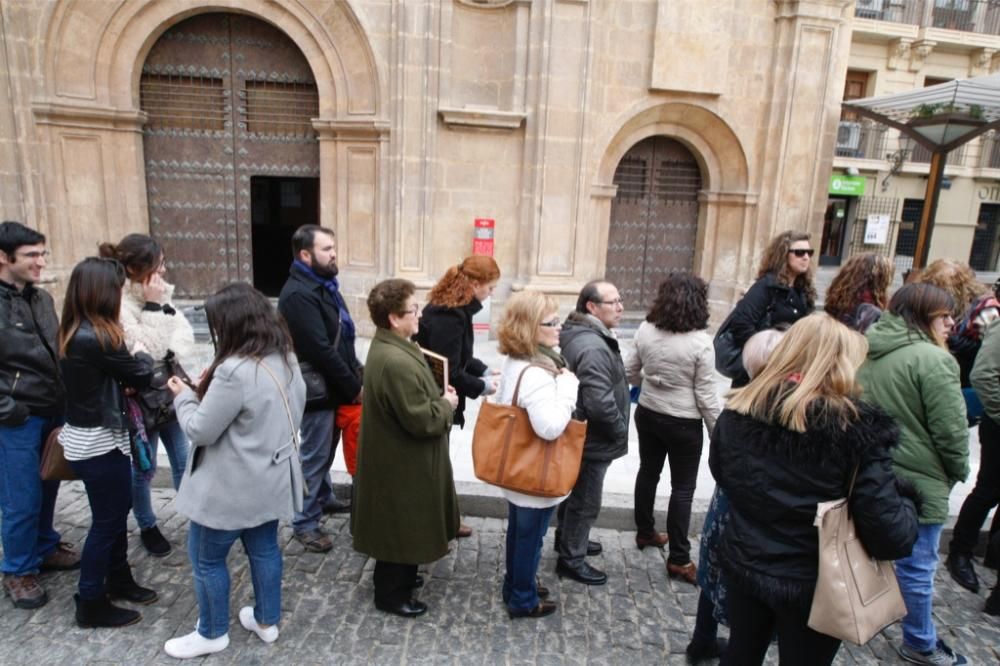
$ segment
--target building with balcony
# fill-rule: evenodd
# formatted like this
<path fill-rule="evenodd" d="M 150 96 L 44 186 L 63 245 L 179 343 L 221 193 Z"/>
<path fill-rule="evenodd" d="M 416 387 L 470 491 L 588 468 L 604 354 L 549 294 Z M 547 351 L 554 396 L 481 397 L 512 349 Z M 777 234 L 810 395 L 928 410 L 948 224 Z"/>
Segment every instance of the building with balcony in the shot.
<path fill-rule="evenodd" d="M 884 95 L 969 77 L 993 73 L 1000 67 L 1000 3 L 996 0 L 856 0 L 843 99 Z M 821 244 L 821 263 L 834 266 L 850 255 L 862 251 L 877 251 L 893 256 L 901 272 L 912 266 L 930 163 L 930 151 L 900 136 L 897 130 L 843 112 L 839 122 Z M 947 257 L 969 262 L 978 271 L 997 272 L 1000 259 L 1000 137 L 990 132 L 949 154 L 928 259 Z"/>

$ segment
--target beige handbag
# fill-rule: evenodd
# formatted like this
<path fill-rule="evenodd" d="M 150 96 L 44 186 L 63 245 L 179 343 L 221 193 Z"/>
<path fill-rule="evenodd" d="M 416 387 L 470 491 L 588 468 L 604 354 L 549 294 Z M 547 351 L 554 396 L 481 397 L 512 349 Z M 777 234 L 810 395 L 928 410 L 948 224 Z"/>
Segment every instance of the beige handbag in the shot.
<path fill-rule="evenodd" d="M 575 484 L 579 473 L 586 430 L 586 421 L 571 420 L 562 434 L 554 440 L 544 440 L 535 433 L 526 410 L 517 405 L 521 380 L 529 367 L 540 367 L 551 373 L 545 366 L 530 364 L 520 372 L 510 405 L 502 405 L 486 401 L 481 404 L 473 435 L 472 450 L 475 475 L 482 481 L 507 489 L 538 497 L 560 497 L 569 493 Z"/>
<path fill-rule="evenodd" d="M 849 501 L 857 472 L 855 468 L 847 498 L 817 504 L 815 524 L 818 528 L 819 550 L 819 567 L 815 591 L 807 626 L 818 632 L 862 646 L 887 626 L 901 619 L 907 613 L 892 563 L 872 558 L 856 534 L 854 522 L 849 513 Z"/>

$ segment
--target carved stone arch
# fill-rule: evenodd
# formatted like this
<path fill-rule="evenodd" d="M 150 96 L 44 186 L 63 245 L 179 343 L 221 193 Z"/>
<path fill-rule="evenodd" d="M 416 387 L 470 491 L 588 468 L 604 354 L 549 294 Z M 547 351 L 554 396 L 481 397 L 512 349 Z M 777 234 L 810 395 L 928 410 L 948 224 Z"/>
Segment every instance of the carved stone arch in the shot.
<path fill-rule="evenodd" d="M 195 6 L 183 0 L 160 0 L 156 2 L 126 2 L 115 5 L 96 4 L 85 0 L 69 0 L 54 10 L 46 41 L 50 48 L 45 57 L 44 68 L 49 96 L 88 99 L 99 105 L 120 109 L 138 109 L 138 83 L 146 56 L 158 38 L 173 25 L 197 13 L 225 11 L 250 15 L 270 23 L 284 32 L 300 48 L 313 71 L 320 99 L 320 117 L 339 118 L 379 114 L 382 98 L 376 59 L 360 23 L 347 2 L 329 4 L 321 20 L 300 0 L 275 3 L 264 0 L 216 0 Z M 75 35 L 73 40 L 62 39 L 69 30 Z M 110 7 L 110 12 L 95 11 L 95 7 Z"/>
<path fill-rule="evenodd" d="M 702 190 L 699 196 L 700 207 L 694 265 L 694 270 L 707 280 L 714 280 L 710 293 L 714 301 L 730 301 L 743 272 L 746 233 L 758 196 L 748 190 L 750 181 L 749 166 L 743 145 L 728 123 L 711 110 L 690 103 L 659 103 L 631 111 L 614 132 L 595 144 L 600 152 L 593 161 L 598 165 L 591 191 L 594 208 L 594 219 L 602 245 L 606 249 L 611 221 L 611 204 L 616 195 L 614 176 L 617 165 L 631 148 L 648 137 L 662 136 L 678 141 L 690 150 L 702 171 Z"/>

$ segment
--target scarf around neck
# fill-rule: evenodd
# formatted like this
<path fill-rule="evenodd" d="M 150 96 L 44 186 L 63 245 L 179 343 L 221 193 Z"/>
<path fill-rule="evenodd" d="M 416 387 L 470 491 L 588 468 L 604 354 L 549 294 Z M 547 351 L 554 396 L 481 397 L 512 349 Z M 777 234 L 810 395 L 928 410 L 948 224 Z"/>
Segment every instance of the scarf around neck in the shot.
<path fill-rule="evenodd" d="M 342 334 L 353 347 L 356 335 L 355 326 L 345 302 L 342 297 L 339 290 L 339 283 L 335 277 L 327 279 L 316 274 L 311 267 L 296 258 L 293 262 L 293 267 L 297 267 L 302 273 L 314 281 L 322 285 L 332 296 L 338 309 L 339 318 L 342 328 Z"/>
<path fill-rule="evenodd" d="M 564 357 L 554 349 L 540 344 L 536 346 L 536 354 L 555 364 L 557 370 L 567 367 L 567 363 Z"/>

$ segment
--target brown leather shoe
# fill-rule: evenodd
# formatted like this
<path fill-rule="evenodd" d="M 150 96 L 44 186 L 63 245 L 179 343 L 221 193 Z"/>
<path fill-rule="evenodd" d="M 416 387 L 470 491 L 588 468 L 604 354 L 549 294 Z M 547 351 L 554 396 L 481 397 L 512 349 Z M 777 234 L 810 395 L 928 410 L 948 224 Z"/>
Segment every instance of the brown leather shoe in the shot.
<path fill-rule="evenodd" d="M 43 559 L 40 568 L 43 571 L 57 571 L 74 570 L 80 568 L 80 554 L 72 548 L 70 544 L 63 542 L 59 542 L 55 549 Z"/>
<path fill-rule="evenodd" d="M 459 528 L 456 534 L 456 538 L 467 538 L 472 536 L 473 532 L 472 528 L 462 523 Z"/>
<path fill-rule="evenodd" d="M 696 566 L 692 561 L 684 565 L 676 565 L 668 562 L 666 566 L 669 577 L 681 579 L 693 585 L 697 586 L 697 570 Z"/>
<path fill-rule="evenodd" d="M 33 609 L 38 608 L 46 604 L 48 600 L 48 595 L 39 583 L 37 578 L 33 573 L 23 576 L 5 575 L 3 579 L 3 588 L 6 595 L 10 597 L 15 607 L 25 609 Z"/>
<path fill-rule="evenodd" d="M 650 534 L 637 533 L 635 539 L 637 547 L 641 550 L 648 546 L 653 546 L 662 549 L 668 542 L 668 535 L 664 533 L 654 532 Z"/>
<path fill-rule="evenodd" d="M 312 531 L 294 534 L 294 538 L 301 543 L 306 551 L 318 553 L 324 553 L 332 550 L 333 546 L 332 542 L 328 535 L 317 529 Z"/>

